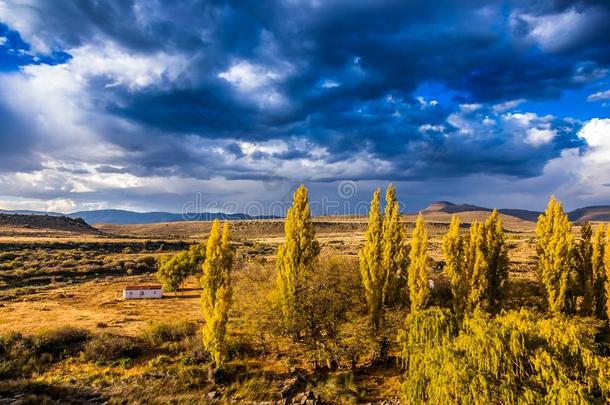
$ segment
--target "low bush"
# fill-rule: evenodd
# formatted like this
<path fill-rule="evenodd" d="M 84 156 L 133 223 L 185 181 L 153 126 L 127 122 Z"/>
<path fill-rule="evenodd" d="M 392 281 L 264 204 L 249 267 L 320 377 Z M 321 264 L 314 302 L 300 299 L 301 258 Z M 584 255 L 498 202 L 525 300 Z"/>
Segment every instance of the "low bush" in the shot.
<path fill-rule="evenodd" d="M 56 356 L 73 349 L 88 339 L 89 335 L 86 330 L 69 326 L 62 327 L 42 329 L 33 334 L 32 341 L 34 349 L 37 353 L 48 353 Z"/>
<path fill-rule="evenodd" d="M 0 378 L 13 378 L 30 375 L 35 372 L 39 372 L 46 366 L 64 357 L 64 355 L 76 353 L 80 348 L 82 344 L 88 337 L 88 333 L 81 329 L 70 327 L 61 327 L 57 328 L 40 330 L 33 335 L 29 336 L 13 332 L 0 335 Z"/>
<path fill-rule="evenodd" d="M 195 323 L 186 321 L 180 321 L 172 323 L 160 322 L 153 323 L 143 334 L 144 339 L 150 344 L 154 346 L 161 346 L 166 343 L 181 341 L 186 338 L 195 335 L 197 331 L 197 327 Z"/>
<path fill-rule="evenodd" d="M 132 338 L 108 333 L 104 333 L 93 338 L 86 343 L 83 350 L 83 358 L 88 361 L 97 362 L 108 362 L 128 358 L 135 358 L 140 354 L 141 350 L 139 343 L 136 339 Z"/>

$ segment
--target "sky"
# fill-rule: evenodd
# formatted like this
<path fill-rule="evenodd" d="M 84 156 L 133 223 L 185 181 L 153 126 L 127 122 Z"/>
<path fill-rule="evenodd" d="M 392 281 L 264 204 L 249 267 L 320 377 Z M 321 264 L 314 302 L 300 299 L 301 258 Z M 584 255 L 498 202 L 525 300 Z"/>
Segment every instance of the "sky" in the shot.
<path fill-rule="evenodd" d="M 610 203 L 610 4 L 607 0 L 574 1 L 570 0 L 303 1 L 97 0 L 0 0 L 0 208 L 48 210 L 61 212 L 113 208 L 141 211 L 223 210 L 265 214 L 287 200 L 300 183 L 308 185 L 317 213 L 351 212 L 370 200 L 373 190 L 393 182 L 404 210 L 414 212 L 439 199 L 490 207 L 542 209 L 553 193 L 570 209 Z"/>

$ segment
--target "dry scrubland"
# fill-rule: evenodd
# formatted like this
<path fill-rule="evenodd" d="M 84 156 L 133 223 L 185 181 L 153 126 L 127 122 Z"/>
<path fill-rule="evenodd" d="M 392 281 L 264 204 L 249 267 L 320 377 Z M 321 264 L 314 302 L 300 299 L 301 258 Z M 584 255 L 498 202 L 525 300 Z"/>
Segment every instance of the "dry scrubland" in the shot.
<path fill-rule="evenodd" d="M 221 401 L 277 401 L 289 386 L 301 391 L 313 389 L 328 403 L 357 403 L 397 401 L 400 396 L 401 366 L 395 336 L 408 309 L 396 308 L 388 312 L 389 360 L 385 365 L 372 362 L 373 355 L 364 343 L 355 342 L 357 353 L 339 353 L 338 364 L 319 365 L 314 371 L 316 355 L 310 347 L 297 343 L 278 332 L 280 314 L 274 305 L 275 267 L 274 257 L 283 237 L 283 223 L 279 221 L 231 221 L 236 254 L 233 276 L 233 304 L 229 317 L 229 357 L 225 380 L 212 387 L 207 378 L 209 358 L 204 352 L 198 332 L 202 323 L 198 275 L 189 278 L 179 293 L 166 295 L 162 300 L 126 301 L 119 297 L 124 285 L 155 282 L 154 273 L 159 255 L 184 250 L 189 243 L 206 240 L 211 223 L 199 222 L 120 226 L 98 225 L 103 234 L 4 225 L 0 230 L 0 333 L 5 346 L 15 353 L 4 353 L 0 368 L 0 402 L 10 400 L 74 402 L 167 402 L 208 403 L 217 391 Z M 332 275 L 340 279 L 347 310 L 355 321 L 348 335 L 365 323 L 366 311 L 356 253 L 362 247 L 367 218 L 315 218 L 317 237 L 321 245 L 321 269 L 334 269 Z M 534 272 L 535 257 L 534 223 L 503 215 L 510 258 L 510 283 L 504 309 L 525 307 L 544 310 L 544 297 Z M 450 295 L 441 264 L 441 236 L 447 231 L 450 214 L 430 212 L 427 217 L 433 263 L 429 275 L 436 283 L 431 302 L 447 307 Z M 460 216 L 465 223 L 462 231 L 466 234 L 469 221 L 487 218 L 488 212 L 468 212 Z M 406 215 L 408 235 L 412 232 L 414 218 Z"/>

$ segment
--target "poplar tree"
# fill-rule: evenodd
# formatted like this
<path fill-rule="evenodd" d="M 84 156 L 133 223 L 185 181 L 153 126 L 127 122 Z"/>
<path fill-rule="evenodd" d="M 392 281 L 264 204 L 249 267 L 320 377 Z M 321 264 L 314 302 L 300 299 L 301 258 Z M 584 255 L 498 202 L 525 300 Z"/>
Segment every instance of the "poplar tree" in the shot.
<path fill-rule="evenodd" d="M 206 247 L 206 257 L 203 267 L 203 274 L 201 278 L 202 292 L 202 303 L 205 322 L 203 329 L 203 343 L 205 348 L 210 354 L 217 368 L 221 368 L 227 357 L 226 336 L 228 313 L 231 302 L 232 291 L 231 286 L 231 271 L 234 253 L 230 243 L 229 223 L 225 221 L 223 231 L 221 236 L 219 221 L 214 220 Z"/>
<path fill-rule="evenodd" d="M 288 210 L 285 222 L 285 241 L 278 249 L 276 260 L 277 278 L 281 306 L 285 327 L 289 332 L 298 333 L 298 321 L 299 317 L 300 297 L 305 287 L 305 283 L 312 266 L 320 251 L 319 245 L 315 238 L 315 230 L 311 218 L 307 188 L 302 184 L 293 195 L 293 205 Z"/>
<path fill-rule="evenodd" d="M 487 309 L 487 302 L 486 298 L 489 287 L 488 268 L 484 250 L 484 225 L 475 221 L 471 224 L 468 243 L 466 249 L 466 272 L 468 279 L 467 311 L 472 312 L 477 308 Z"/>
<path fill-rule="evenodd" d="M 379 331 L 382 323 L 384 300 L 387 283 L 387 273 L 382 263 L 383 252 L 382 225 L 382 219 L 380 213 L 380 189 L 376 189 L 373 195 L 370 207 L 367 232 L 366 230 L 364 245 L 359 252 L 359 256 L 360 270 L 366 298 L 369 315 L 369 320 L 371 328 L 374 332 Z"/>
<path fill-rule="evenodd" d="M 411 303 L 411 311 L 414 312 L 425 308 L 429 298 L 430 293 L 428 283 L 427 272 L 430 260 L 427 249 L 428 245 L 428 235 L 426 229 L 423 215 L 420 213 L 417 218 L 415 228 L 412 235 L 411 246 L 409 254 L 410 261 L 408 271 L 408 276 L 409 296 Z"/>
<path fill-rule="evenodd" d="M 451 221 L 448 233 L 443 237 L 442 246 L 442 251 L 445 262 L 444 272 L 445 271 L 450 283 L 453 300 L 454 311 L 459 314 L 463 313 L 466 308 L 467 299 L 469 287 L 469 281 L 466 269 L 464 239 L 460 234 L 460 221 L 458 215 L 453 215 Z"/>
<path fill-rule="evenodd" d="M 562 204 L 552 196 L 544 213 L 540 215 L 536 226 L 537 246 L 537 269 L 539 278 L 544 287 L 546 292 L 549 311 L 553 313 L 564 312 L 566 308 L 566 299 L 574 246 L 574 241 L 571 231 L 571 224 L 563 209 Z"/>
<path fill-rule="evenodd" d="M 382 229 L 382 243 L 383 247 L 382 258 L 382 265 L 387 275 L 386 304 L 390 306 L 405 303 L 407 298 L 407 283 L 408 251 L 406 244 L 406 236 L 404 227 L 400 220 L 400 210 L 393 185 L 391 184 L 387 187 L 385 199 L 386 199 Z"/>
<path fill-rule="evenodd" d="M 494 309 L 498 308 L 503 297 L 504 291 L 506 290 L 509 274 L 509 262 L 503 227 L 503 221 L 499 216 L 498 212 L 495 208 L 492 213 L 485 222 L 483 229 L 483 253 L 485 256 L 487 275 L 487 286 L 488 290 L 486 296 L 489 308 Z"/>
<path fill-rule="evenodd" d="M 606 235 L 603 258 L 603 265 L 605 273 L 605 280 L 604 284 L 605 290 L 605 306 L 607 318 L 610 319 L 610 224 Z"/>
<path fill-rule="evenodd" d="M 590 223 L 586 222 L 580 228 L 581 237 L 575 249 L 575 258 L 577 282 L 578 285 L 574 294 L 575 296 L 578 292 L 582 296 L 581 307 L 580 309 L 583 315 L 592 315 L 594 310 L 595 300 L 595 290 L 594 292 L 595 276 L 593 270 L 593 245 L 592 241 L 593 231 Z"/>
<path fill-rule="evenodd" d="M 605 236 L 606 238 L 605 226 L 601 224 L 594 230 L 592 241 L 592 256 L 591 261 L 593 277 L 594 304 L 595 316 L 602 320 L 605 316 L 606 298 L 605 284 L 607 279 L 604 263 L 605 243 L 606 243 Z"/>

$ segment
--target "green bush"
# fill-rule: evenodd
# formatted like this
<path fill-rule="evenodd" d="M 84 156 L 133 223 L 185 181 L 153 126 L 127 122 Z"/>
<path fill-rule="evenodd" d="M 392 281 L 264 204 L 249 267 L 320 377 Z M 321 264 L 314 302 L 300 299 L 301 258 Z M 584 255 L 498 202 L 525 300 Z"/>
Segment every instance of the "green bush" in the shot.
<path fill-rule="evenodd" d="M 108 333 L 104 333 L 93 338 L 86 343 L 83 350 L 83 358 L 88 361 L 97 362 L 107 362 L 121 359 L 137 357 L 140 353 L 141 349 L 136 339 Z"/>

